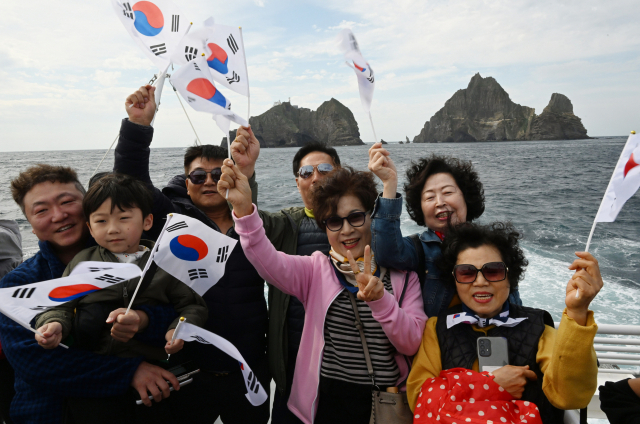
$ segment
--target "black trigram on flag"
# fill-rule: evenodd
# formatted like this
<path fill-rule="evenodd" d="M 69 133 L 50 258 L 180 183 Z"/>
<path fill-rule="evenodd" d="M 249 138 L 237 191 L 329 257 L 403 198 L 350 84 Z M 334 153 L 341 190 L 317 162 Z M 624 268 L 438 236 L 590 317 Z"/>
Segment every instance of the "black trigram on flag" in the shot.
<path fill-rule="evenodd" d="M 30 310 L 39 311 L 45 311 L 51 308 L 51 306 L 37 306 L 29 308 Z"/>
<path fill-rule="evenodd" d="M 88 268 L 90 272 L 98 272 L 110 269 L 113 269 L 113 267 L 102 267 L 104 268 L 96 267 L 90 267 Z"/>
<path fill-rule="evenodd" d="M 194 47 L 186 46 L 185 47 L 185 59 L 188 61 L 190 61 L 196 58 L 197 57 L 198 49 Z"/>
<path fill-rule="evenodd" d="M 196 335 L 195 336 L 191 336 L 193 339 L 201 343 L 206 344 L 211 344 L 210 342 L 200 336 Z"/>
<path fill-rule="evenodd" d="M 227 38 L 227 42 L 229 46 L 233 53 L 234 55 L 239 50 L 238 46 L 232 34 L 229 34 L 231 35 Z"/>
<path fill-rule="evenodd" d="M 188 226 L 185 221 L 182 221 L 167 227 L 166 231 L 168 232 L 172 232 L 183 228 L 187 228 Z"/>
<path fill-rule="evenodd" d="M 195 100 L 197 99 L 188 96 L 187 98 L 189 103 L 197 101 Z"/>
<path fill-rule="evenodd" d="M 20 288 L 16 289 L 12 296 L 14 298 L 30 298 L 34 292 L 36 288 L 34 287 L 32 288 Z"/>
<path fill-rule="evenodd" d="M 374 83 L 374 77 L 373 73 L 369 76 L 371 77 L 367 77 L 367 80 L 372 83 Z"/>
<path fill-rule="evenodd" d="M 166 46 L 165 43 L 160 43 L 162 44 L 150 46 L 151 51 L 157 56 L 158 56 L 167 52 Z"/>
<path fill-rule="evenodd" d="M 351 33 L 350 32 L 349 37 L 351 46 L 353 50 L 359 51 L 359 47 L 354 35 Z"/>
<path fill-rule="evenodd" d="M 172 15 L 172 19 L 171 32 L 178 32 L 179 30 L 179 15 Z"/>
<path fill-rule="evenodd" d="M 188 275 L 189 273 L 190 280 L 193 280 L 201 278 L 208 278 L 208 276 L 205 269 L 190 269 L 192 270 L 188 270 Z"/>
<path fill-rule="evenodd" d="M 126 281 L 124 278 L 118 277 L 113 276 L 109 274 L 103 274 L 105 275 L 96 278 L 94 279 L 106 282 L 112 284 L 120 283 L 121 282 Z"/>
<path fill-rule="evenodd" d="M 257 394 L 259 390 L 260 386 L 260 384 L 257 379 L 253 372 L 250 372 L 247 381 L 247 387 L 248 385 L 250 391 L 252 391 Z"/>
<path fill-rule="evenodd" d="M 128 17 L 130 19 L 134 19 L 134 15 L 130 5 L 128 2 L 122 4 L 123 12 L 124 16 Z"/>
<path fill-rule="evenodd" d="M 228 253 L 229 247 L 227 244 L 227 246 L 219 248 L 218 251 L 216 262 L 218 263 L 225 262 L 228 258 Z"/>
<path fill-rule="evenodd" d="M 195 62 L 194 64 L 194 68 L 199 71 L 201 71 L 197 64 Z"/>
<path fill-rule="evenodd" d="M 233 71 L 232 76 L 233 77 L 228 77 L 226 78 L 229 84 L 231 84 L 235 82 L 240 82 L 240 78 L 235 71 Z"/>

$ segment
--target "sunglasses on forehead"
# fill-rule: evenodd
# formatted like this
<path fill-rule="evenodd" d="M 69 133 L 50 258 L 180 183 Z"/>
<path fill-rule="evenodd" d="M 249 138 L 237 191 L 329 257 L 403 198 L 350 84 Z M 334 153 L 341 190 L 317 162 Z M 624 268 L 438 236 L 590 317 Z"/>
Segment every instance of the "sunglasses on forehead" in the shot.
<path fill-rule="evenodd" d="M 504 262 L 491 262 L 483 265 L 481 269 L 476 268 L 474 265 L 468 264 L 460 264 L 455 266 L 452 273 L 456 281 L 461 284 L 471 284 L 477 279 L 477 275 L 480 271 L 482 273 L 486 281 L 491 282 L 496 282 L 504 280 L 507 276 L 508 268 Z"/>
<path fill-rule="evenodd" d="M 188 177 L 190 181 L 194 184 L 203 184 L 207 178 L 207 174 L 211 174 L 212 179 L 216 184 L 220 180 L 222 172 L 220 168 L 215 168 L 210 171 L 206 171 L 202 169 L 197 169 L 189 173 Z"/>
<path fill-rule="evenodd" d="M 298 176 L 303 179 L 306 179 L 312 176 L 314 172 L 314 169 L 317 169 L 320 174 L 324 175 L 328 173 L 333 170 L 333 165 L 326 163 L 322 163 L 317 165 L 306 165 L 301 167 L 298 172 Z"/>

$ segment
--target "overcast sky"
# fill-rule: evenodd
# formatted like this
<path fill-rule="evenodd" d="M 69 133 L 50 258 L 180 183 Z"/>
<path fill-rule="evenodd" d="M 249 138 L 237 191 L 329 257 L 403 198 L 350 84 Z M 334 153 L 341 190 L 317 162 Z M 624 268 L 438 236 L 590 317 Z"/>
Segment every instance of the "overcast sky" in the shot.
<path fill-rule="evenodd" d="M 372 113 L 378 136 L 393 142 L 417 135 L 425 123 L 457 89 L 465 88 L 474 73 L 494 77 L 517 103 L 535 108 L 539 114 L 555 91 L 569 97 L 590 136 L 624 135 L 633 129 L 640 130 L 640 39 L 638 27 L 639 0 L 534 0 L 528 1 L 506 0 L 302 0 L 292 1 L 270 0 L 183 0 L 176 2 L 195 27 L 211 15 L 218 23 L 243 27 L 251 89 L 251 111 L 254 116 L 265 112 L 278 100 L 313 109 L 332 97 L 349 106 L 357 119 L 363 141 L 373 142 L 373 134 L 359 102 L 356 77 L 345 65 L 334 41 L 339 29 L 349 26 L 357 37 L 363 54 L 377 73 Z M 3 5 L 0 24 L 0 150 L 106 149 L 118 133 L 120 120 L 126 115 L 123 104 L 127 95 L 158 72 L 125 31 L 108 0 L 67 0 L 60 2 L 33 0 L 27 3 L 9 2 Z M 153 147 L 177 147 L 192 144 L 195 137 L 173 91 L 167 83 L 156 125 Z M 187 109 L 203 142 L 218 143 L 223 135 L 208 115 Z M 236 113 L 246 117 L 246 99 L 226 90 Z"/>

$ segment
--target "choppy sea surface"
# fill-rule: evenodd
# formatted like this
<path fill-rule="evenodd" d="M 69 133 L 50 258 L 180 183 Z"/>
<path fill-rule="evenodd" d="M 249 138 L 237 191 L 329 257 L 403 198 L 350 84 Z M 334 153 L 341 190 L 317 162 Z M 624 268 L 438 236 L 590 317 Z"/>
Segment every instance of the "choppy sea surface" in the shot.
<path fill-rule="evenodd" d="M 486 211 L 479 221 L 485 223 L 497 220 L 509 220 L 525 234 L 522 242 L 529 264 L 520 290 L 525 305 L 547 309 L 557 321 L 564 307 L 565 287 L 572 273 L 566 268 L 575 257 L 574 252 L 584 249 L 595 214 L 626 139 L 618 138 L 565 141 L 496 142 L 455 144 L 391 144 L 387 145 L 403 179 L 405 170 L 411 160 L 433 153 L 451 155 L 473 162 L 484 185 L 486 197 Z M 605 284 L 604 288 L 592 304 L 598 322 L 612 324 L 640 324 L 640 217 L 640 195 L 636 195 L 627 202 L 615 223 L 598 223 L 590 250 L 599 260 Z M 28 223 L 12 200 L 8 183 L 21 170 L 35 163 L 68 164 L 77 170 L 83 182 L 87 182 L 106 150 L 79 151 L 17 152 L 0 154 L 0 219 L 17 219 L 22 233 L 25 259 L 38 252 L 37 241 Z M 256 169 L 259 186 L 259 208 L 272 211 L 302 203 L 294 181 L 291 162 L 296 150 L 291 148 L 262 149 Z M 154 183 L 161 188 L 175 175 L 180 173 L 184 148 L 151 149 L 151 176 Z M 337 147 L 342 163 L 365 170 L 368 162 L 367 146 Z M 406 236 L 421 230 L 404 212 L 402 219 L 402 231 Z M 114 162 L 111 151 L 100 169 L 109 170 Z"/>

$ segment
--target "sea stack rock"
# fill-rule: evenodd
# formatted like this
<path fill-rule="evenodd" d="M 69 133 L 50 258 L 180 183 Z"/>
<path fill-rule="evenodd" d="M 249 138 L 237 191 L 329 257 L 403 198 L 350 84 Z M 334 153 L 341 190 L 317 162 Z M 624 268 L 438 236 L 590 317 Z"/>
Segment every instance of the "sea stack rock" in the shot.
<path fill-rule="evenodd" d="M 557 93 L 553 93 L 549 103 L 540 115 L 535 118 L 531 126 L 531 130 L 527 138 L 529 140 L 553 140 L 562 139 L 566 140 L 575 139 L 588 139 L 587 131 L 583 125 L 580 118 L 573 114 L 573 106 L 569 98 L 562 94 Z"/>
<path fill-rule="evenodd" d="M 503 140 L 525 140 L 531 123 L 535 115 L 534 109 L 514 103 L 509 97 L 508 93 L 491 77 L 482 78 L 478 72 L 470 81 L 467 88 L 459 90 L 446 102 L 444 107 L 440 110 L 427 122 L 419 135 L 414 138 L 414 143 L 488 141 Z"/>
<path fill-rule="evenodd" d="M 259 141 L 261 147 L 299 147 L 312 142 L 318 142 L 330 146 L 360 145 L 364 144 L 360 137 L 358 126 L 352 113 L 349 109 L 334 98 L 325 102 L 315 111 L 293 105 L 289 102 L 278 102 L 270 109 L 261 115 L 250 118 L 249 122 L 256 137 Z M 226 146 L 224 137 L 222 147 Z M 235 138 L 235 131 L 230 135 Z"/>

